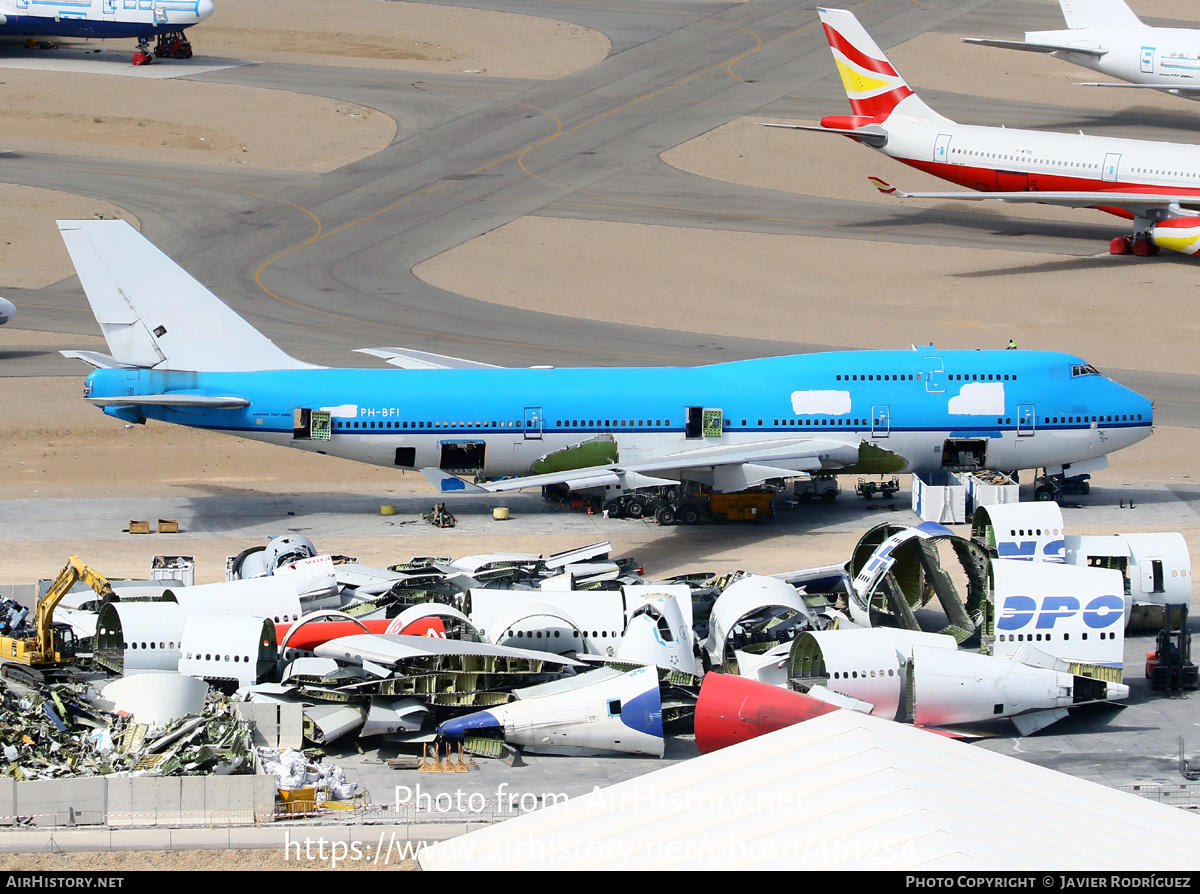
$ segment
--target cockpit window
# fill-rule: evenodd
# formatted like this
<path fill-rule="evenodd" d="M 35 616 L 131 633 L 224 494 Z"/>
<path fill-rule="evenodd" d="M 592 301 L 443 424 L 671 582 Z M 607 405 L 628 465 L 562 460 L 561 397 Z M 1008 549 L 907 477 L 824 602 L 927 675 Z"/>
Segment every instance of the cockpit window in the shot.
<path fill-rule="evenodd" d="M 1072 377 L 1075 377 L 1087 375 L 1100 375 L 1097 369 L 1090 364 L 1085 363 L 1072 366 Z"/>

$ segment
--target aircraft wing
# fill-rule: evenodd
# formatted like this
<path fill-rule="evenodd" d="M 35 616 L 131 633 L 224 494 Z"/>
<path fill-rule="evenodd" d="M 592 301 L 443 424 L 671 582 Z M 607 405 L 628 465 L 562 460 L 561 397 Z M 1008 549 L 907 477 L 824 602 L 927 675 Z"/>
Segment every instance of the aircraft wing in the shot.
<path fill-rule="evenodd" d="M 674 481 L 684 472 L 689 479 L 709 484 L 724 492 L 741 490 L 774 478 L 793 477 L 799 473 L 846 466 L 859 461 L 859 444 L 837 439 L 807 437 L 788 440 L 704 447 L 653 458 L 519 477 L 481 484 L 474 484 L 436 468 L 421 469 L 422 473 L 443 492 L 495 493 L 560 484 L 576 489 L 612 485 L 630 488 Z"/>
<path fill-rule="evenodd" d="M 1156 90 L 1178 95 L 1193 96 L 1200 96 L 1200 87 L 1169 84 L 1138 84 L 1114 82 L 1077 82 L 1076 86 L 1107 87 Z"/>
<path fill-rule="evenodd" d="M 899 190 L 879 178 L 871 177 L 871 181 L 880 192 L 898 198 L 938 199 L 972 201 L 996 200 L 1013 203 L 1034 203 L 1083 208 L 1112 207 L 1125 209 L 1142 217 L 1143 211 L 1170 207 L 1200 209 L 1200 195 L 1190 194 L 1149 193 L 1106 191 L 1083 192 L 1063 191 L 926 192 L 912 193 Z"/>
<path fill-rule="evenodd" d="M 1048 54 L 1059 52 L 1075 53 L 1087 55 L 1094 57 L 1100 57 L 1108 53 L 1107 49 L 1095 45 L 1075 44 L 1060 44 L 990 39 L 964 38 L 962 42 L 999 48 L 1003 48 Z"/>
<path fill-rule="evenodd" d="M 456 357 L 398 347 L 357 348 L 355 351 L 377 357 L 394 366 L 407 369 L 490 369 L 501 368 L 494 365 Z"/>

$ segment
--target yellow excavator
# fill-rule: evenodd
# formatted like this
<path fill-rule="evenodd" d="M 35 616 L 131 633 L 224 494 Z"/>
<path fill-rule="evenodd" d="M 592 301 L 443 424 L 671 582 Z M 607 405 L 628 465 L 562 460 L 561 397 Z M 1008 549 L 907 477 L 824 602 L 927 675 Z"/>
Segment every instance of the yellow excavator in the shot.
<path fill-rule="evenodd" d="M 85 564 L 76 556 L 72 556 L 46 593 L 38 602 L 32 627 L 20 622 L 13 628 L 0 630 L 0 670 L 5 678 L 27 685 L 38 685 L 50 681 L 70 681 L 76 677 L 75 660 L 76 647 L 73 629 L 67 623 L 53 623 L 54 611 L 62 599 L 78 581 L 83 581 L 105 601 L 118 599 L 107 579 Z M 6 620 L 4 628 L 10 627 Z"/>

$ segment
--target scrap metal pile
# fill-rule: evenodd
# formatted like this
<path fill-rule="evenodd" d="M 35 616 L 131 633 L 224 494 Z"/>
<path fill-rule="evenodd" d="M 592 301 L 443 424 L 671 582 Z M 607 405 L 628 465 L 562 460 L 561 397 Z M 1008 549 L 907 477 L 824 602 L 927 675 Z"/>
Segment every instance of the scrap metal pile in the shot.
<path fill-rule="evenodd" d="M 178 776 L 252 772 L 249 725 L 237 716 L 232 701 L 210 692 L 197 711 L 162 723 L 144 723 L 83 684 L 62 684 L 20 694 L 0 686 L 0 736 L 4 759 L 4 775 L 23 781 L 74 776 L 130 775 Z"/>

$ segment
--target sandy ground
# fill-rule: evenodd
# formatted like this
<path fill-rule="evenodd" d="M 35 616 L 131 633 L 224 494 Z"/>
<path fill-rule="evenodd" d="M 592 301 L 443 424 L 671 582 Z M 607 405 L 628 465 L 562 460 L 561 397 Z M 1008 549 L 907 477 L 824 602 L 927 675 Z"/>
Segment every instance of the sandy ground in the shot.
<path fill-rule="evenodd" d="M 0 105 L 0 128 L 5 148 L 17 151 L 209 165 L 239 165 L 305 172 L 326 172 L 387 147 L 396 133 L 393 119 L 369 108 L 325 98 L 257 88 L 174 79 L 154 80 L 119 78 L 116 90 L 111 79 L 95 75 L 10 69 L 0 72 L 4 93 Z"/>
<path fill-rule="evenodd" d="M 135 226 L 139 226 L 137 219 L 127 212 L 104 201 L 61 192 L 11 184 L 0 184 L 0 287 L 39 288 L 75 273 L 54 221 L 62 219 L 124 218 Z M 44 343 L 49 336 L 44 333 L 21 334 L 15 330 L 3 344 Z"/>
<path fill-rule="evenodd" d="M 440 287 L 503 304 L 565 315 L 694 331 L 876 349 L 932 343 L 943 349 L 1003 348 L 1012 337 L 1020 347 L 1074 352 L 1102 367 L 1200 373 L 1200 359 L 1193 349 L 1200 331 L 1196 317 L 1180 310 L 1196 297 L 1195 268 L 1186 261 L 1146 264 L 1125 258 L 1067 258 L 1055 255 L 906 245 L 896 243 L 526 218 L 507 225 L 416 267 L 418 276 Z M 1139 318 L 1148 325 L 1129 326 L 1129 295 L 1138 294 Z M 737 296 L 737 314 L 725 313 L 729 296 Z M 1049 295 L 1074 295 L 1075 301 L 1046 301 Z M 875 234 L 889 231 L 883 214 Z M 1170 328 L 1148 324 L 1155 320 L 1171 320 Z M 918 269 L 919 277 L 897 274 Z"/>
<path fill-rule="evenodd" d="M 580 25 L 543 18 L 492 11 L 370 0 L 219 0 L 214 16 L 188 33 L 198 54 L 263 61 L 394 69 L 425 72 L 466 72 L 501 77 L 554 79 L 602 60 L 611 48 L 606 36 Z"/>

